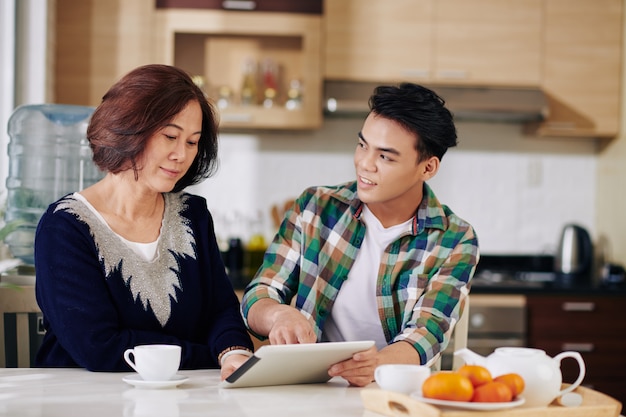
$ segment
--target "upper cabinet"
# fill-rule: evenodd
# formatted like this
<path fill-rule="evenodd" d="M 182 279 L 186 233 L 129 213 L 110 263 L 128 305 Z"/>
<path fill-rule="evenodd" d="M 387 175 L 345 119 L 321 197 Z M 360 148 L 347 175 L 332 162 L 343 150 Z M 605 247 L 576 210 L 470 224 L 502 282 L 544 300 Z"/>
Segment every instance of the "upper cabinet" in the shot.
<path fill-rule="evenodd" d="M 321 16 L 311 13 L 263 12 L 183 8 L 157 8 L 156 13 L 156 61 L 178 66 L 193 74 L 196 80 L 216 103 L 220 114 L 220 129 L 311 129 L 321 127 Z M 256 3 L 252 2 L 230 2 L 235 3 Z"/>
<path fill-rule="evenodd" d="M 430 78 L 434 82 L 477 85 L 538 86 L 541 81 L 542 11 L 543 0 L 520 0 L 513 2 L 497 0 L 434 0 L 433 64 Z"/>
<path fill-rule="evenodd" d="M 135 67 L 153 62 L 152 51 L 152 40 L 154 0 L 135 0 L 131 1 L 117 0 L 57 0 L 49 3 L 53 5 L 54 39 L 50 39 L 51 53 L 53 53 L 54 73 L 50 75 L 53 80 L 54 99 L 55 103 L 94 106 L 99 105 L 104 94 L 120 78 Z"/>
<path fill-rule="evenodd" d="M 541 79 L 542 9 L 543 0 L 523 0 L 512 3 L 495 0 L 393 0 L 385 2 L 374 0 L 327 0 L 325 4 L 325 77 L 329 79 L 367 81 L 412 80 L 418 82 L 480 85 L 537 86 Z"/>
<path fill-rule="evenodd" d="M 583 0 L 545 0 L 545 41 L 544 70 L 542 86 L 548 97 L 550 104 L 550 114 L 548 120 L 538 128 L 537 134 L 549 136 L 576 136 L 612 138 L 618 134 L 621 109 L 622 37 L 623 0 L 596 0 L 592 2 Z"/>
<path fill-rule="evenodd" d="M 378 81 L 408 79 L 428 79 L 431 70 L 432 18 L 433 9 L 432 0 L 326 0 L 324 6 L 324 54 L 324 78 L 335 80 Z"/>
<path fill-rule="evenodd" d="M 530 134 L 546 137 L 614 138 L 618 134 L 621 99 L 621 81 L 623 0 L 522 0 L 511 2 L 496 0 L 391 0 L 384 2 L 376 0 L 326 0 L 324 6 L 325 56 L 324 77 L 330 80 L 381 82 L 411 81 L 432 86 L 481 86 L 543 89 L 549 105 L 546 122 L 526 126 Z"/>

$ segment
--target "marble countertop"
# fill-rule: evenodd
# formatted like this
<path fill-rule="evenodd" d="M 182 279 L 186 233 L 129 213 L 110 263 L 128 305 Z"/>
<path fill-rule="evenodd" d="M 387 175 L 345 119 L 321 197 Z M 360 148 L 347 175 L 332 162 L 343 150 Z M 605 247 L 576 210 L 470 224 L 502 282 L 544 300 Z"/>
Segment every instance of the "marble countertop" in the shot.
<path fill-rule="evenodd" d="M 365 416 L 372 417 L 379 415 L 364 409 L 360 394 L 361 388 L 351 387 L 342 378 L 334 378 L 324 384 L 297 385 L 230 389 L 219 388 L 219 370 L 180 371 L 178 375 L 187 376 L 188 380 L 177 387 L 161 389 L 137 388 L 124 382 L 122 378 L 133 374 L 120 373 L 91 372 L 81 369 L 0 368 L 0 416 L 50 417 L 54 416 L 109 417 L 121 416 L 128 417 L 148 416 L 153 417 L 218 416 L 241 417 L 245 416 L 272 417 L 297 415 L 301 417 L 313 416 L 335 417 Z M 377 387 L 375 382 L 366 388 Z"/>

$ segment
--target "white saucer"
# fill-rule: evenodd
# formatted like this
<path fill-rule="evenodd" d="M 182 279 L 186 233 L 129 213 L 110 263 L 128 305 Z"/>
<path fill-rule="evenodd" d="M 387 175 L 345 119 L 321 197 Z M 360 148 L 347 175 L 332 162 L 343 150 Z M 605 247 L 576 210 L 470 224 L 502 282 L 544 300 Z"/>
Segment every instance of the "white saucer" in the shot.
<path fill-rule="evenodd" d="M 169 380 L 165 381 L 147 381 L 143 380 L 139 374 L 133 374 L 122 377 L 123 381 L 129 384 L 139 388 L 148 388 L 155 389 L 168 388 L 175 387 L 187 381 L 189 378 L 185 376 L 181 375 L 176 375 Z"/>
<path fill-rule="evenodd" d="M 433 399 L 424 397 L 419 393 L 412 393 L 410 396 L 419 401 L 429 404 L 438 406 L 462 409 L 467 410 L 478 410 L 483 411 L 502 410 L 517 407 L 525 403 L 524 398 L 518 397 L 509 402 L 473 402 L 451 401 Z"/>

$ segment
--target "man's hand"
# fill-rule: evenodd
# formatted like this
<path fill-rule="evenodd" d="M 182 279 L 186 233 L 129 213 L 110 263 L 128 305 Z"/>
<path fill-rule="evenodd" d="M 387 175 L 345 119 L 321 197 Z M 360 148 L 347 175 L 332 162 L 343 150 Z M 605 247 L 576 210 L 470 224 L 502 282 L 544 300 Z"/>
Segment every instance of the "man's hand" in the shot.
<path fill-rule="evenodd" d="M 342 377 L 348 381 L 351 385 L 360 387 L 365 386 L 374 381 L 374 372 L 377 366 L 388 363 L 420 364 L 420 360 L 419 356 L 413 347 L 407 342 L 396 342 L 378 351 L 375 346 L 365 351 L 354 354 L 352 358 L 338 363 L 330 367 L 329 374 L 331 377 L 338 376 Z"/>
<path fill-rule="evenodd" d="M 316 336 L 312 326 L 298 310 L 288 305 L 280 304 L 274 300 L 268 299 L 262 299 L 253 304 L 248 315 L 248 322 L 252 330 L 258 334 L 267 336 L 271 344 L 283 344 L 316 343 Z"/>
<path fill-rule="evenodd" d="M 285 344 L 312 343 L 316 343 L 316 337 L 311 325 L 301 313 L 296 309 L 287 305 L 280 305 L 275 308 L 273 324 L 268 335 L 271 344 Z"/>
<path fill-rule="evenodd" d="M 351 385 L 360 387 L 370 384 L 374 379 L 374 372 L 379 363 L 379 356 L 376 346 L 372 346 L 371 348 L 365 351 L 354 354 L 352 358 L 333 365 L 329 368 L 329 376 L 333 377 L 338 376 L 342 377 L 348 381 Z"/>

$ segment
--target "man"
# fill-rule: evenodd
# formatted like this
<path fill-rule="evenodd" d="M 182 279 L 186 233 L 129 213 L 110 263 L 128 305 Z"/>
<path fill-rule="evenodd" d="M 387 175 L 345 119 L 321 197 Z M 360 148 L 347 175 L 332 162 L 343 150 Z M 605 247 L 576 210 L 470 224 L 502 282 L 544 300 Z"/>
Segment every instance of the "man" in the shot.
<path fill-rule="evenodd" d="M 453 328 L 460 316 L 479 257 L 477 237 L 472 227 L 439 202 L 426 182 L 436 174 L 446 150 L 458 142 L 452 114 L 444 106 L 444 101 L 431 90 L 414 84 L 404 83 L 398 86 L 377 87 L 369 101 L 370 111 L 359 134 L 354 157 L 356 181 L 332 187 L 313 187 L 305 190 L 288 212 L 275 238 L 266 253 L 263 264 L 246 290 L 242 303 L 243 315 L 250 330 L 274 344 L 307 343 L 322 341 L 375 340 L 376 346 L 330 368 L 329 375 L 343 377 L 353 385 L 363 386 L 372 382 L 375 367 L 384 363 L 431 364 L 448 344 Z"/>

